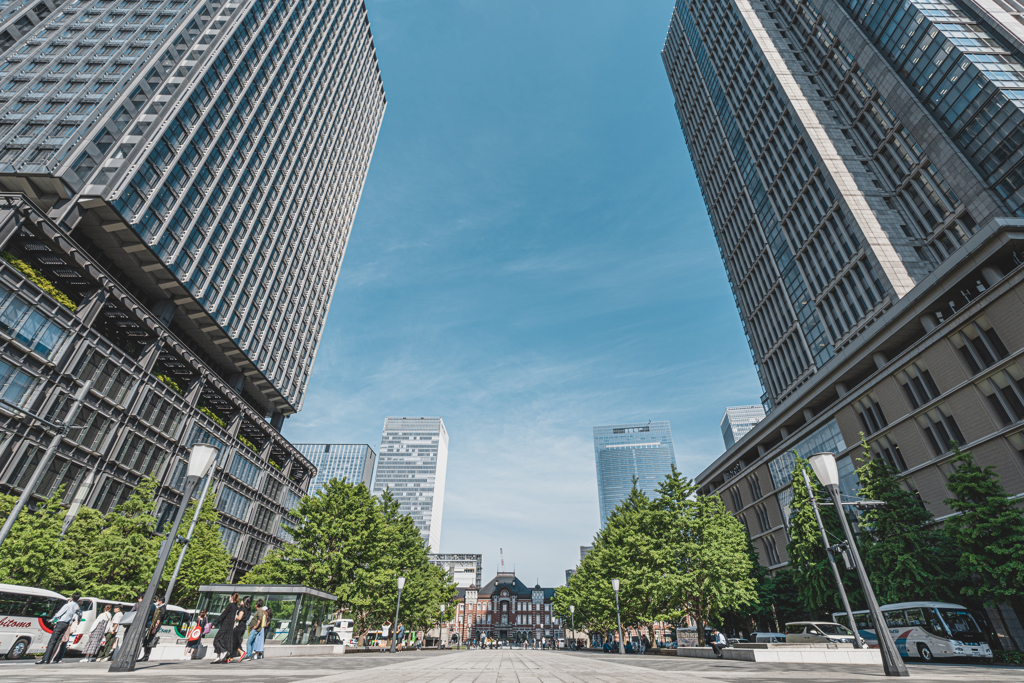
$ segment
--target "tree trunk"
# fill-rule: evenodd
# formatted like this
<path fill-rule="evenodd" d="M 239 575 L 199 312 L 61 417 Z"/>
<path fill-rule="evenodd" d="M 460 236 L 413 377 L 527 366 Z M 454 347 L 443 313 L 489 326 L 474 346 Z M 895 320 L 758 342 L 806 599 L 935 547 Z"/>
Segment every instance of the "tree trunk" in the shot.
<path fill-rule="evenodd" d="M 704 647 L 705 645 L 703 622 L 700 618 L 695 618 L 696 627 L 697 633 L 697 642 L 699 647 Z"/>

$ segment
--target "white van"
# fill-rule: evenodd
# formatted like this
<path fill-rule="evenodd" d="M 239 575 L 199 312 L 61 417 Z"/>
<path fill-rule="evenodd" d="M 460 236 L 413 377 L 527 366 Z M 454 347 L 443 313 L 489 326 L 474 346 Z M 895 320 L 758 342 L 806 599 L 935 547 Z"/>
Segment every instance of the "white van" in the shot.
<path fill-rule="evenodd" d="M 99 599 L 94 597 L 82 597 L 79 601 L 82 611 L 81 619 L 69 639 L 68 650 L 77 651 L 83 651 L 88 641 L 93 626 L 98 616 L 103 612 L 106 605 L 111 605 L 111 613 L 115 605 L 120 606 L 123 613 L 133 608 L 133 603 Z"/>
<path fill-rule="evenodd" d="M 940 658 L 964 657 L 989 659 L 993 656 L 992 651 L 975 619 L 966 607 L 951 603 L 922 601 L 882 605 L 881 611 L 899 653 L 903 657 L 918 657 L 927 662 Z M 852 613 L 860 634 L 869 645 L 877 647 L 877 637 L 872 619 L 868 611 L 857 611 Z M 845 613 L 833 615 L 836 620 L 845 624 L 848 620 Z"/>
<path fill-rule="evenodd" d="M 28 654 L 44 653 L 53 626 L 49 621 L 69 599 L 60 594 L 49 590 L 10 584 L 0 584 L 0 651 L 9 660 L 19 659 Z"/>
<path fill-rule="evenodd" d="M 341 618 L 328 623 L 324 635 L 328 644 L 342 644 L 349 645 L 353 637 L 353 627 L 354 623 L 352 619 Z"/>

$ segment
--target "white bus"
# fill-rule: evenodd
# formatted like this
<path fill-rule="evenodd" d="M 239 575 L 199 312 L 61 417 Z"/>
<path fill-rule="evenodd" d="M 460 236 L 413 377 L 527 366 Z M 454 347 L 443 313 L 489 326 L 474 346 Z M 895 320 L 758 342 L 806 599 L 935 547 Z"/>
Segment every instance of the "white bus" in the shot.
<path fill-rule="evenodd" d="M 68 643 L 68 650 L 83 651 L 88 641 L 94 623 L 97 617 L 103 612 L 105 605 L 111 605 L 111 609 L 116 605 L 121 607 L 122 612 L 126 612 L 132 608 L 132 603 L 100 599 L 92 597 L 82 597 L 79 601 L 82 611 L 82 616 Z"/>
<path fill-rule="evenodd" d="M 44 652 L 53 629 L 49 620 L 69 600 L 60 594 L 52 591 L 30 587 L 7 584 L 0 584 L 0 653 L 5 653 L 6 658 L 10 660 L 20 659 L 26 655 Z"/>
<path fill-rule="evenodd" d="M 966 607 L 952 603 L 934 602 L 907 602 L 881 606 L 881 610 L 899 653 L 903 657 L 918 657 L 927 662 L 940 658 L 967 657 L 992 659 L 992 651 L 975 619 Z M 869 646 L 877 647 L 877 638 L 870 614 L 866 611 L 856 611 L 853 615 L 859 633 Z M 848 626 L 846 613 L 833 613 L 836 622 Z"/>

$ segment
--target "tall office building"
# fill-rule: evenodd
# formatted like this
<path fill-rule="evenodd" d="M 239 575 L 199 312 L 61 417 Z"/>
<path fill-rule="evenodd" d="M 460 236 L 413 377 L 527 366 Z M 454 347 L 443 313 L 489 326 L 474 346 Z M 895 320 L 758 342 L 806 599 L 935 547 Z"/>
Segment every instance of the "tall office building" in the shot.
<path fill-rule="evenodd" d="M 429 553 L 428 562 L 448 571 L 459 589 L 474 587 L 480 588 L 482 584 L 482 554 L 445 553 Z"/>
<path fill-rule="evenodd" d="M 440 417 L 428 418 L 387 417 L 385 422 L 373 489 L 374 495 L 380 495 L 387 487 L 400 503 L 402 513 L 411 515 L 429 548 L 435 552 L 439 549 L 449 440 L 443 421 Z"/>
<path fill-rule="evenodd" d="M 363 3 L 335 0 L 317 4 L 299 0 L 124 0 L 8 2 L 0 18 L 0 189 L 0 372 L 6 397 L 28 410 L 62 420 L 70 407 L 69 395 L 88 379 L 94 383 L 79 417 L 34 492 L 37 500 L 64 485 L 65 500 L 107 511 L 125 499 L 145 474 L 158 478 L 158 519 L 166 523 L 180 499 L 189 445 L 200 440 L 220 446 L 214 485 L 223 538 L 234 558 L 233 579 L 261 560 L 267 549 L 288 540 L 289 511 L 306 491 L 316 468 L 279 434 L 285 417 L 300 408 L 385 103 Z M 0 415 L 0 491 L 19 494 L 44 455 L 37 444 L 50 438 L 40 424 Z"/>
<path fill-rule="evenodd" d="M 837 455 L 841 489 L 855 493 L 862 433 L 876 456 L 885 459 L 939 520 L 956 513 L 946 505 L 952 439 L 996 470 L 1010 495 L 1024 496 L 1024 369 L 1019 360 L 1024 344 L 1024 203 L 1024 6 L 1017 0 L 777 0 L 677 1 L 663 55 L 681 123 L 765 393 L 767 417 L 696 477 L 702 493 L 717 493 L 750 531 L 762 562 L 774 568 L 785 566 L 794 456 L 829 451 Z M 993 624 L 1015 623 L 1003 605 Z"/>
<path fill-rule="evenodd" d="M 1024 169 L 1018 164 L 1023 144 L 1018 133 L 1024 123 L 1024 64 L 1020 59 L 1024 33 L 1012 10 L 976 0 L 903 1 L 835 0 L 677 0 L 663 54 L 676 106 L 764 391 L 762 402 L 768 411 L 786 401 L 814 374 L 941 266 L 983 228 L 1003 218 L 1024 215 Z"/>
<path fill-rule="evenodd" d="M 633 477 L 638 479 L 637 487 L 649 495 L 653 495 L 658 485 L 670 471 L 675 459 L 670 427 L 667 421 L 658 422 L 597 426 L 593 429 L 601 523 L 603 528 L 609 515 L 620 501 L 627 497 L 632 488 Z M 581 562 L 585 554 L 585 546 L 581 546 Z"/>
<path fill-rule="evenodd" d="M 727 407 L 720 424 L 726 448 L 730 448 L 737 441 L 748 432 L 761 420 L 766 416 L 763 406 L 759 405 Z"/>
<path fill-rule="evenodd" d="M 368 444 L 294 444 L 296 449 L 308 459 L 316 469 L 316 475 L 312 480 L 309 487 L 309 495 L 313 495 L 329 481 L 333 479 L 344 480 L 352 484 L 364 483 L 368 488 L 372 486 L 373 474 L 378 456 Z"/>

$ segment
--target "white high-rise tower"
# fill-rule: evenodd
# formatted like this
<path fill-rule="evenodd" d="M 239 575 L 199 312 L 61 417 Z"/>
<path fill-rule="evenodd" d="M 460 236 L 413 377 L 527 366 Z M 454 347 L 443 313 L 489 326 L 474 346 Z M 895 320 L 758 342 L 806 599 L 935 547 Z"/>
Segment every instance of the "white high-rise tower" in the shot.
<path fill-rule="evenodd" d="M 387 417 L 385 421 L 376 471 L 372 488 L 375 495 L 380 495 L 386 486 L 400 503 L 402 512 L 411 516 L 432 551 L 439 550 L 449 438 L 441 417 L 430 418 Z"/>

